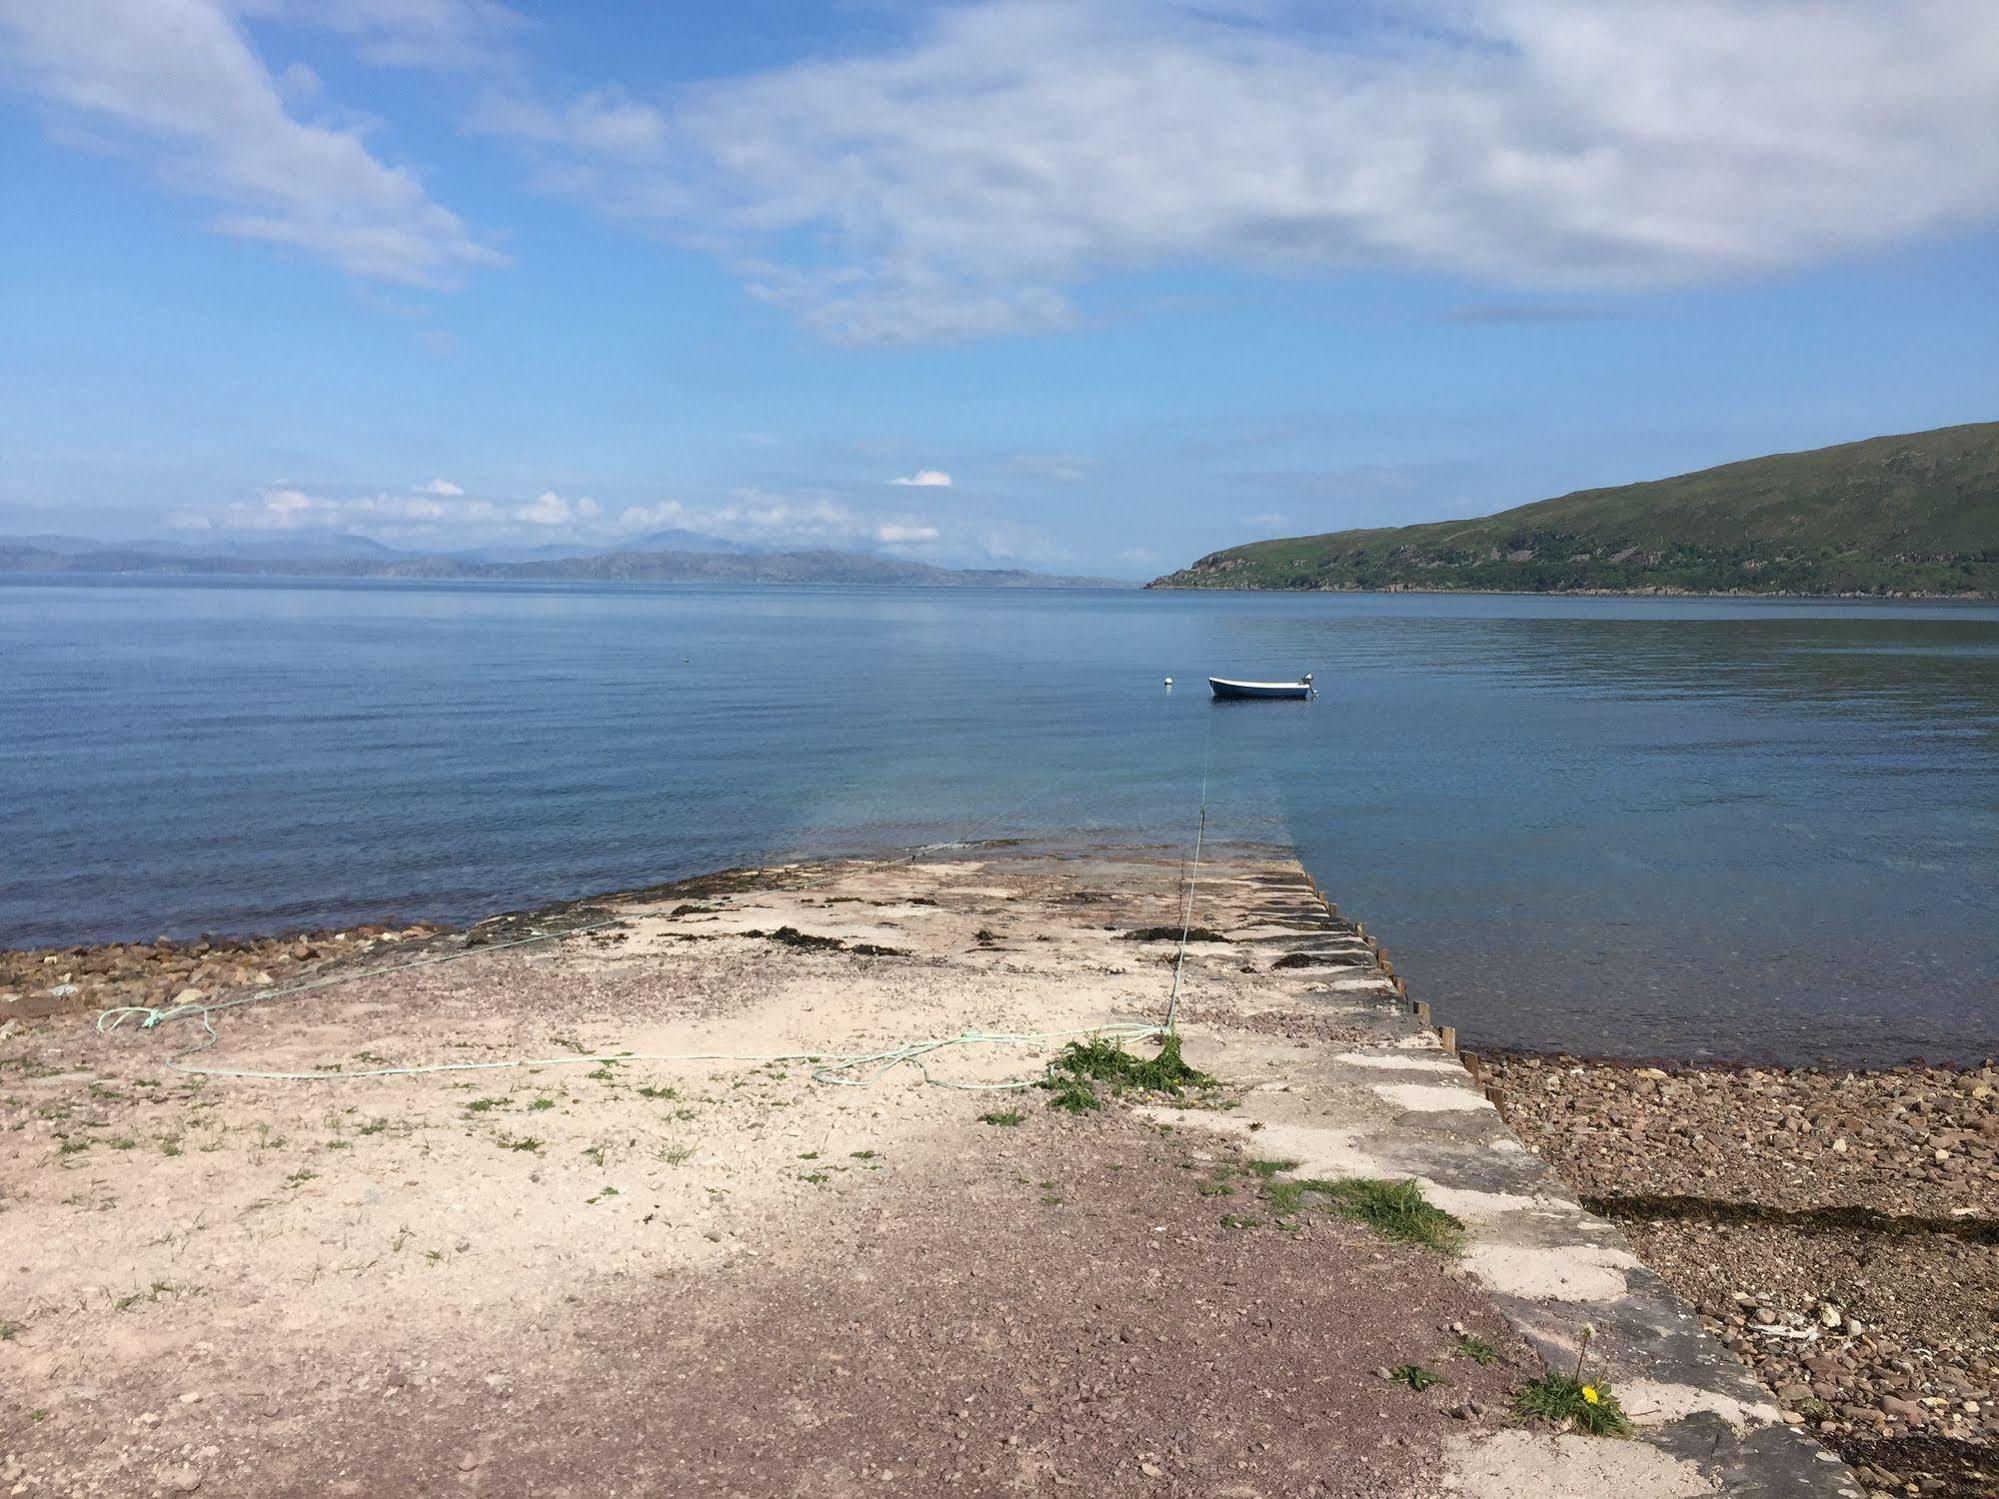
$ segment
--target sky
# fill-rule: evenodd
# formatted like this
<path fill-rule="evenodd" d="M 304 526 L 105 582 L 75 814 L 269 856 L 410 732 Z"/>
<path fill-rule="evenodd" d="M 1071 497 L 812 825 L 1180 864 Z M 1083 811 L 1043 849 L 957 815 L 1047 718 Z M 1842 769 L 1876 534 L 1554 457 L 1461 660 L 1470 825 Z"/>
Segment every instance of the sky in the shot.
<path fill-rule="evenodd" d="M 676 527 L 760 547 L 841 547 L 942 563 L 1145 577 L 1252 538 L 1429 520 L 1877 434 L 1999 418 L 1999 6 L 1988 0 L 1081 0 L 502 3 L 498 0 L 0 0 L 0 533 L 206 540 L 351 533 L 408 549 L 617 544 Z"/>

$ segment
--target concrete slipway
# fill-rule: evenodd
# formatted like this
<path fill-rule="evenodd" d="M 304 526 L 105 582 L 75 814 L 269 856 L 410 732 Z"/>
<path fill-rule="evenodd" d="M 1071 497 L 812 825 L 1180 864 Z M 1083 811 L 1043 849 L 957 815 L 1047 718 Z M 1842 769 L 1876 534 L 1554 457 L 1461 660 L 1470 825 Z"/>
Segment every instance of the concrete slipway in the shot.
<path fill-rule="evenodd" d="M 968 1494 L 1509 1496 L 1860 1496 L 1848 1471 L 1782 1416 L 1664 1285 L 1509 1132 L 1365 933 L 1329 907 L 1285 850 L 1212 850 L 1200 870 L 1179 1006 L 1187 1060 L 1222 1083 L 1196 1107 L 1124 1097 L 1075 1116 L 995 1085 L 1036 1074 L 1071 1035 L 1161 1020 L 1174 964 L 1187 871 L 1179 850 L 985 847 L 770 869 L 604 898 L 450 934 L 336 943 L 305 989 L 213 1016 L 218 1039 L 203 1050 L 200 1016 L 101 1033 L 84 1014 L 39 1018 L 0 1042 L 0 1221 L 12 1250 L 0 1288 L 0 1486 L 15 1494 Z M 1463 1255 L 1449 1260 L 1326 1215 L 1270 1223 L 1254 1167 L 1282 1159 L 1295 1176 L 1411 1178 L 1470 1229 Z M 1508 1391 L 1546 1365 L 1567 1371 L 1589 1326 L 1589 1374 L 1615 1388 L 1639 1430 L 1628 1442 L 1527 1429 L 1509 1415 Z M 1421 1392 L 1379 1377 L 1402 1362 L 1435 1367 L 1448 1382 Z M 1459 1328 L 1500 1350 L 1491 1368 L 1451 1356 Z"/>

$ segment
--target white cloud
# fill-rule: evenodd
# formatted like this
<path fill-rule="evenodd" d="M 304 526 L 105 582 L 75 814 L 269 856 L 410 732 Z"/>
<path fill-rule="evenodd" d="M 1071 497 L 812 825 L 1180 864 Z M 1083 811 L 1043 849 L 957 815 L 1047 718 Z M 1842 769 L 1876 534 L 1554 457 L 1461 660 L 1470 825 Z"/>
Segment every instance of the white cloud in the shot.
<path fill-rule="evenodd" d="M 877 526 L 874 531 L 874 539 L 881 544 L 888 546 L 902 546 L 935 543 L 942 537 L 938 527 L 925 523 L 903 522 L 890 522 Z"/>
<path fill-rule="evenodd" d="M 416 492 L 426 494 L 447 497 L 458 497 L 464 495 L 464 489 L 456 484 L 441 478 L 435 478 L 416 486 Z"/>
<path fill-rule="evenodd" d="M 472 128 L 489 133 L 513 136 L 570 149 L 634 161 L 656 160 L 663 154 L 671 127 L 664 113 L 613 88 L 588 91 L 558 111 L 519 95 L 497 94 L 490 97 L 472 114 Z"/>
<path fill-rule="evenodd" d="M 1711 282 L 1859 253 L 1999 214 L 1999 6 L 1980 0 L 1418 0 L 1346 9 L 1334 20 L 1295 0 L 993 0 L 916 10 L 912 37 L 887 49 L 713 82 L 656 105 L 594 96 L 504 125 L 545 152 L 544 182 L 669 237 L 725 255 L 752 291 L 834 338 L 862 342 L 958 339 L 1073 324 L 1072 291 L 1103 274 L 1170 265 L 1332 271 L 1363 266 L 1426 270 L 1500 286 L 1574 293 Z M 606 108 L 622 125 L 595 141 L 591 121 Z"/>
<path fill-rule="evenodd" d="M 826 492 L 779 493 L 739 488 L 717 503 L 696 505 L 674 500 L 624 507 L 613 516 L 597 500 L 546 490 L 529 500 L 498 500 L 444 492 L 428 483 L 411 492 L 332 497 L 294 483 L 275 483 L 260 490 L 254 500 L 231 503 L 209 511 L 184 510 L 169 519 L 176 530 L 203 532 L 354 532 L 415 549 L 447 550 L 495 539 L 563 541 L 612 549 L 646 532 L 675 527 L 761 548 L 814 549 L 927 548 L 944 540 L 940 529 L 920 514 L 869 514 Z"/>
<path fill-rule="evenodd" d="M 953 481 L 949 473 L 940 470 L 924 469 L 907 476 L 894 478 L 887 482 L 893 485 L 908 487 L 932 487 L 947 488 L 952 486 Z"/>
<path fill-rule="evenodd" d="M 511 513 L 513 519 L 524 524 L 543 527 L 565 526 L 570 527 L 595 521 L 601 516 L 603 510 L 595 500 L 585 497 L 572 502 L 552 491 L 545 491 L 534 500 L 515 508 Z"/>
<path fill-rule="evenodd" d="M 510 44 L 528 25 L 521 15 L 491 0 L 232 0 L 235 9 L 245 14 L 331 30 L 349 39 L 365 59 L 381 65 L 448 69 L 486 66 L 504 59 Z"/>
<path fill-rule="evenodd" d="M 182 511 L 170 519 L 176 529 L 273 531 L 340 530 L 440 531 L 494 523 L 503 517 L 499 507 L 489 501 L 419 494 L 399 495 L 387 493 L 336 499 L 313 494 L 293 484 L 274 484 L 261 490 L 255 502 L 232 502 L 215 515 Z"/>
<path fill-rule="evenodd" d="M 997 562 L 1042 566 L 1067 561 L 1069 554 L 1044 533 L 1036 529 L 1009 522 L 999 522 L 989 527 L 980 538 L 980 548 L 988 559 Z"/>
<path fill-rule="evenodd" d="M 421 286 L 449 285 L 473 267 L 504 263 L 504 257 L 476 240 L 458 216 L 432 200 L 413 172 L 378 160 L 357 131 L 301 121 L 287 110 L 284 88 L 264 65 L 236 17 L 218 0 L 0 0 L 0 62 L 59 115 L 119 132 L 153 158 L 159 180 L 168 188 L 221 205 L 210 227 L 224 235 L 292 247 L 354 275 Z M 302 79 L 288 75 L 294 98 Z"/>

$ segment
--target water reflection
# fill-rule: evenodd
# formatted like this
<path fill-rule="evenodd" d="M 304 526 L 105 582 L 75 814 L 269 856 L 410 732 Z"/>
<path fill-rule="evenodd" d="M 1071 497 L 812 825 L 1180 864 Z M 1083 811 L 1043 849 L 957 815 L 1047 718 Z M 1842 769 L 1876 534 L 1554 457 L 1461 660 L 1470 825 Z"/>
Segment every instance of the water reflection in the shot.
<path fill-rule="evenodd" d="M 654 588 L 0 582 L 0 650 L 12 672 L 0 713 L 0 902 L 0 943 L 357 920 L 387 911 L 455 916 L 763 858 L 1020 834 L 1186 841 L 1205 777 L 1219 836 L 1292 840 L 1324 883 L 1386 935 L 1413 984 L 1474 1041 L 1648 1053 L 1898 1058 L 1999 1052 L 1999 609 L 1683 601 Z M 1316 672 L 1318 702 L 1214 705 L 1205 676 L 1289 677 Z"/>

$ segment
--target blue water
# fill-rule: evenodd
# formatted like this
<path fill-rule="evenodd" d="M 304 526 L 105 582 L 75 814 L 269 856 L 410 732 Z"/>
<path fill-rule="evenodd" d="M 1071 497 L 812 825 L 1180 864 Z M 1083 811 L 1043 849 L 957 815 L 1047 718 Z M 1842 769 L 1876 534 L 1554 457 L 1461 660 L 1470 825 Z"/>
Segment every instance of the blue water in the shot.
<path fill-rule="evenodd" d="M 1885 1061 L 1999 1054 L 1999 609 L 1981 606 L 1709 601 L 545 585 L 524 586 L 0 578 L 0 946 L 346 923 L 389 915 L 455 918 L 771 858 L 1014 835 L 1188 840 L 1206 769 L 1216 836 L 1289 840 L 1344 907 L 1385 938 L 1413 987 L 1472 1041 L 1631 1054 Z M 1313 704 L 1212 705 L 1205 674 L 1286 675 L 1316 670 L 1325 694 Z"/>

